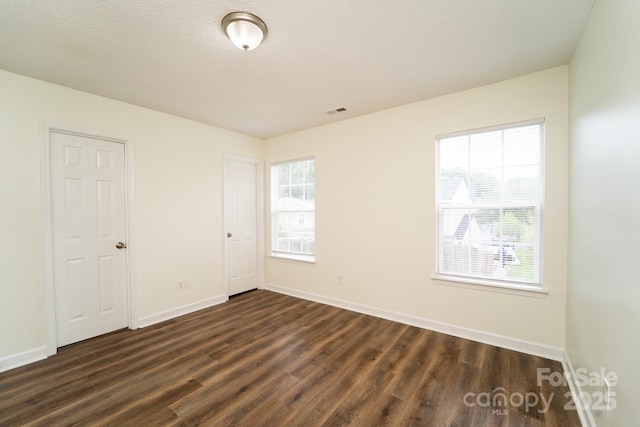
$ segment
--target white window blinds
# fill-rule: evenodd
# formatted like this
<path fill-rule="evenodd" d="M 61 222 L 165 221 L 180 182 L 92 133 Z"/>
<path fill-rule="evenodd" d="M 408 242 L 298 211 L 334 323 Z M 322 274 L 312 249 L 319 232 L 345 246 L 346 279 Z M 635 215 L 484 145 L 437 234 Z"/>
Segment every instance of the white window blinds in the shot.
<path fill-rule="evenodd" d="M 438 170 L 437 204 L 438 210 L 438 274 L 500 281 L 541 284 L 541 245 L 542 223 L 544 121 L 534 121 L 444 136 L 437 138 Z"/>

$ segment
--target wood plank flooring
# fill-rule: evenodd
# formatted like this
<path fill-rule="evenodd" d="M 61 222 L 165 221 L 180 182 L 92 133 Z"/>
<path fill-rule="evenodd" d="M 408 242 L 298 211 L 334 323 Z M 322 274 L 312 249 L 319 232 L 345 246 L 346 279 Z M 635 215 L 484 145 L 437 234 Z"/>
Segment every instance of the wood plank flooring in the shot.
<path fill-rule="evenodd" d="M 59 349 L 57 356 L 0 374 L 0 426 L 106 426 L 347 426 L 580 426 L 576 411 L 563 409 L 568 400 L 566 387 L 553 388 L 546 382 L 538 385 L 536 369 L 545 367 L 554 372 L 563 368 L 556 362 L 266 291 L 254 291 L 232 298 L 228 303 L 135 331 L 123 330 Z"/>

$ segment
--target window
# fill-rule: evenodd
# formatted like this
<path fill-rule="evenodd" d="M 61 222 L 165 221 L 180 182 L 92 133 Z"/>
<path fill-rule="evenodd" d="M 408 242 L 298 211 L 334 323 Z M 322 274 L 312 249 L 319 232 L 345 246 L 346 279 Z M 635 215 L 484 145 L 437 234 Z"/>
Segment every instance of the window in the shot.
<path fill-rule="evenodd" d="M 438 254 L 436 278 L 464 281 L 475 283 L 517 288 L 521 285 L 534 285 L 539 287 L 541 280 L 541 252 L 543 176 L 544 123 L 542 120 L 437 137 L 438 167 L 437 201 L 438 215 Z"/>
<path fill-rule="evenodd" d="M 315 213 L 314 158 L 280 163 L 272 165 L 271 170 L 272 204 L 272 255 L 275 256 L 306 261 L 315 261 Z"/>

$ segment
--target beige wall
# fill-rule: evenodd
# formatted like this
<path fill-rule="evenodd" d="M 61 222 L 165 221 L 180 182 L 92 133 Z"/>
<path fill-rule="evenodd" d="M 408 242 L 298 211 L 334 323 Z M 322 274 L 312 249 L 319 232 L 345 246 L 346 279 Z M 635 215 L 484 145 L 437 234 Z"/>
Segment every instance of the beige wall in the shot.
<path fill-rule="evenodd" d="M 266 146 L 266 164 L 308 156 L 316 157 L 316 238 L 317 264 L 307 264 L 268 259 L 266 265 L 266 282 L 302 292 L 409 315 L 552 347 L 564 348 L 567 230 L 568 82 L 567 67 L 560 67 L 508 81 L 269 139 Z M 435 270 L 435 135 L 537 118 L 546 117 L 546 191 L 544 221 L 544 268 L 543 285 L 550 293 L 543 299 L 453 287 L 436 284 L 430 278 Z M 337 286 L 337 275 L 343 276 L 343 286 Z"/>
<path fill-rule="evenodd" d="M 261 159 L 263 155 L 263 141 L 257 139 L 142 108 L 0 71 L 0 153 L 1 211 L 0 270 L 3 274 L 0 289 L 0 358 L 46 345 L 45 334 L 40 175 L 40 120 L 66 124 L 102 133 L 129 136 L 135 140 L 136 186 L 135 218 L 137 229 L 137 281 L 139 288 L 139 313 L 142 318 L 226 294 L 223 277 L 223 242 L 222 225 L 216 225 L 214 216 L 222 216 L 223 153 L 237 154 Z M 176 292 L 176 279 L 192 276 L 192 289 Z"/>
<path fill-rule="evenodd" d="M 284 287 L 427 320 L 560 349 L 564 347 L 567 234 L 567 87 L 567 67 L 561 67 L 507 81 L 275 138 L 267 142 L 167 115 L 0 71 L 1 105 L 2 212 L 3 240 L 0 257 L 6 282 L 17 286 L 2 286 L 0 305 L 1 357 L 45 345 L 40 190 L 40 125 L 42 120 L 131 137 L 135 139 L 136 173 L 137 276 L 140 317 L 145 318 L 224 294 L 222 225 L 215 225 L 214 217 L 222 214 L 222 165 L 224 152 L 266 159 L 266 163 L 308 156 L 316 156 L 317 190 L 317 264 L 307 264 L 267 259 L 265 281 Z M 431 280 L 435 265 L 435 135 L 542 117 L 546 118 L 546 183 L 543 285 L 550 293 L 543 299 L 440 285 Z M 193 290 L 176 292 L 176 278 L 193 277 Z M 337 286 L 337 275 L 343 276 L 343 286 Z"/>
<path fill-rule="evenodd" d="M 618 375 L 619 380 L 615 390 L 618 407 L 605 415 L 600 411 L 593 411 L 599 426 L 640 426 L 640 283 L 638 265 L 640 258 L 640 43 L 640 3 L 636 0 L 597 0 L 570 66 L 571 162 L 569 287 L 567 310 L 567 352 L 574 366 L 598 372 L 601 368 Z"/>

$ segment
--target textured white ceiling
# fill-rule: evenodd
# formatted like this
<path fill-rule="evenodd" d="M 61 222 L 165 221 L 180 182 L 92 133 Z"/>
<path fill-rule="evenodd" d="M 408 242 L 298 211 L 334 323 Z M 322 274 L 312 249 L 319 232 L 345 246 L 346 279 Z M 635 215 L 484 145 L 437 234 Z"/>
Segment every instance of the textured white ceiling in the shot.
<path fill-rule="evenodd" d="M 568 63 L 595 0 L 148 0 L 0 0 L 0 69 L 146 107 L 258 137 L 266 138 L 490 83 Z M 246 53 L 233 46 L 219 25 L 223 17 L 231 11 L 249 11 L 264 19 L 270 31 L 262 46 Z M 328 116 L 325 111 L 344 106 L 349 111 Z"/>

